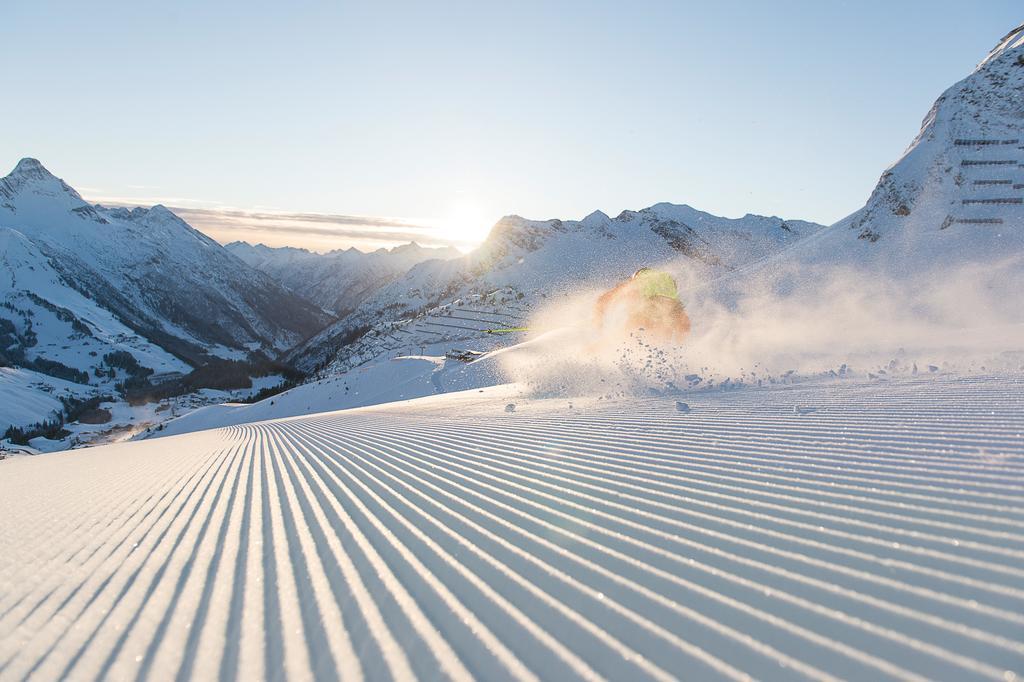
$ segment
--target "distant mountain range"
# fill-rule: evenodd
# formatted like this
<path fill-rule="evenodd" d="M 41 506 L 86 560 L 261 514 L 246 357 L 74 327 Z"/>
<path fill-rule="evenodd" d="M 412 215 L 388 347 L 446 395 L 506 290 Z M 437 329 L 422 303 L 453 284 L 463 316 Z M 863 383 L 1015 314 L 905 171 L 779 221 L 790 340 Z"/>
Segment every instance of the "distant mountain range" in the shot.
<path fill-rule="evenodd" d="M 406 273 L 412 266 L 429 259 L 447 260 L 460 256 L 461 252 L 452 247 L 424 248 L 415 243 L 366 253 L 354 248 L 335 250 L 323 254 L 292 247 L 275 248 L 236 241 L 226 245 L 226 249 L 251 266 L 269 275 L 290 290 L 335 315 L 344 316 L 352 312 L 365 300 Z"/>

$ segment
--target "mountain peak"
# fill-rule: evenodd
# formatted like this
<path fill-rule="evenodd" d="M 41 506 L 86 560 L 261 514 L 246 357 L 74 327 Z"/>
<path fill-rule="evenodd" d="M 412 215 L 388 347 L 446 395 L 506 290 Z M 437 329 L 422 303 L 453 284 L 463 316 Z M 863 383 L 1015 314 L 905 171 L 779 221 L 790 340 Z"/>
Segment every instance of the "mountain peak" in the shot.
<path fill-rule="evenodd" d="M 393 254 L 399 254 L 413 252 L 418 252 L 424 249 L 416 241 L 411 241 L 407 243 L 393 247 L 388 251 Z"/>
<path fill-rule="evenodd" d="M 998 56 L 1007 51 L 1022 47 L 1024 47 L 1024 24 L 1021 24 L 1004 36 L 999 42 L 982 61 L 979 65 L 983 65 Z"/>
<path fill-rule="evenodd" d="M 48 170 L 35 158 L 27 157 L 21 159 L 9 175 L 0 179 L 0 195 L 4 198 L 10 200 L 14 198 L 16 194 L 25 191 L 48 196 L 58 196 L 63 195 L 69 198 L 75 209 L 86 203 L 76 191 L 54 175 Z"/>
<path fill-rule="evenodd" d="M 46 179 L 55 177 L 35 158 L 27 157 L 20 160 L 10 175 L 29 178 Z"/>

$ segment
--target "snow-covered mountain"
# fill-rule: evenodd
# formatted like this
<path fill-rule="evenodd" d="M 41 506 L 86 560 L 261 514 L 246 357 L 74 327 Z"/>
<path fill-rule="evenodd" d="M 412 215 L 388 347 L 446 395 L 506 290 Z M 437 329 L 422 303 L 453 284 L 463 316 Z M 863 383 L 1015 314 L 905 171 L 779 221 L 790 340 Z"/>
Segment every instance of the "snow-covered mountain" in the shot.
<path fill-rule="evenodd" d="M 883 173 L 866 206 L 793 250 L 795 256 L 804 261 L 827 263 L 843 262 L 883 268 L 888 274 L 898 276 L 933 268 L 975 263 L 982 264 L 1024 255 L 1024 24 L 1005 36 L 969 76 L 953 85 L 940 96 L 923 121 L 921 131 L 901 157 Z"/>
<path fill-rule="evenodd" d="M 158 373 L 187 371 L 188 365 L 126 325 L 114 312 L 100 305 L 97 298 L 68 285 L 59 272 L 37 246 L 21 233 L 7 228 L 0 228 L 0 347 L 0 357 L 4 363 L 39 369 L 54 376 L 83 383 L 81 373 L 93 380 L 96 369 L 103 366 L 103 356 L 114 351 L 129 351 L 140 364 Z"/>
<path fill-rule="evenodd" d="M 4 250 L 17 247 L 17 258 L 38 261 L 26 267 L 54 273 L 47 287 L 21 282 L 12 270 L 7 298 L 27 291 L 43 297 L 71 296 L 62 289 L 72 288 L 117 319 L 122 325 L 194 366 L 207 354 L 235 356 L 258 348 L 275 355 L 315 332 L 329 319 L 322 311 L 249 266 L 165 208 L 107 208 L 85 202 L 78 193 L 33 159 L 22 159 L 12 173 L 0 180 L 0 227 L 5 231 Z"/>
<path fill-rule="evenodd" d="M 0 387 L 0 434 L 10 426 L 25 427 L 66 414 L 63 402 L 117 395 L 122 382 L 162 381 L 180 376 L 216 357 L 242 359 L 255 350 L 271 357 L 320 329 L 332 317 L 245 263 L 162 207 L 127 209 L 89 205 L 74 190 L 33 159 L 24 159 L 0 183 L 0 367 L 5 368 Z"/>
<path fill-rule="evenodd" d="M 368 299 L 352 313 L 297 348 L 289 357 L 307 371 L 331 361 L 338 351 L 357 339 L 366 331 L 446 304 L 466 302 L 499 290 L 506 301 L 514 299 L 527 307 L 549 297 L 592 287 L 606 287 L 643 266 L 673 264 L 676 269 L 685 269 L 694 277 L 713 277 L 775 252 L 823 228 L 815 223 L 749 214 L 737 219 L 718 217 L 684 205 L 661 203 L 639 211 L 624 211 L 613 219 L 598 210 L 581 220 L 528 220 L 515 215 L 502 218 L 492 229 L 486 241 L 476 250 L 458 259 L 424 261 Z"/>
<path fill-rule="evenodd" d="M 367 253 L 354 248 L 331 251 L 323 254 L 292 247 L 273 248 L 262 244 L 252 245 L 246 242 L 237 241 L 226 245 L 227 249 L 249 265 L 269 275 L 287 288 L 337 315 L 346 315 L 381 288 L 401 277 L 414 265 L 430 259 L 450 259 L 462 254 L 452 247 L 428 248 L 412 243 L 388 249 L 383 248 Z"/>

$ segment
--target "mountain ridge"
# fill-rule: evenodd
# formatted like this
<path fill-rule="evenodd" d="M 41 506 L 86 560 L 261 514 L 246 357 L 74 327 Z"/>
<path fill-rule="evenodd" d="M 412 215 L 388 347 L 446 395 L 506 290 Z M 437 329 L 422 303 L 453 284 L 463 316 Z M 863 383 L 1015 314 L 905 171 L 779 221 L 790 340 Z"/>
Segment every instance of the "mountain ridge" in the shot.
<path fill-rule="evenodd" d="M 614 219 L 597 210 L 580 220 L 529 220 L 517 215 L 506 216 L 497 221 L 480 247 L 458 258 L 444 261 L 432 260 L 413 266 L 405 275 L 365 300 L 359 307 L 285 356 L 306 372 L 330 363 L 337 353 L 377 325 L 387 325 L 441 305 L 501 290 L 532 305 L 551 293 L 606 287 L 644 266 L 666 266 L 692 277 L 712 277 L 768 255 L 825 227 L 806 221 L 750 215 L 734 219 L 719 217 L 687 206 L 663 202 L 638 211 L 623 211 Z"/>
<path fill-rule="evenodd" d="M 332 250 L 326 253 L 319 253 L 296 247 L 271 247 L 264 245 L 237 241 L 225 245 L 226 249 L 252 267 L 267 274 L 288 289 L 335 315 L 343 315 L 352 311 L 375 291 L 401 277 L 413 266 L 425 260 L 454 258 L 462 254 L 452 247 L 428 248 L 413 243 L 364 252 L 354 248 Z"/>

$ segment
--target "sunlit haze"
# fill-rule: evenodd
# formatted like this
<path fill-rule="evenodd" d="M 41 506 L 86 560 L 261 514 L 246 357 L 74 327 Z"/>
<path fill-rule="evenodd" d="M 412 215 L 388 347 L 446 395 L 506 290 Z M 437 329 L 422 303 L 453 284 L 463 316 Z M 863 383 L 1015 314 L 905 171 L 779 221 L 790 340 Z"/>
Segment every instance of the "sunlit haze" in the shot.
<path fill-rule="evenodd" d="M 470 248 L 505 214 L 574 219 L 599 209 L 611 215 L 668 200 L 730 217 L 756 213 L 831 223 L 863 205 L 881 170 L 894 161 L 918 131 L 922 114 L 949 84 L 967 75 L 1000 35 L 1020 21 L 1018 2 L 857 2 L 719 3 L 647 2 L 266 3 L 181 1 L 172 3 L 8 2 L 0 22 L 0 58 L 5 64 L 0 164 L 12 168 L 20 157 L 34 156 L 92 201 L 127 205 L 163 203 L 215 238 L 328 250 L 353 246 L 370 249 L 407 242 Z"/>

